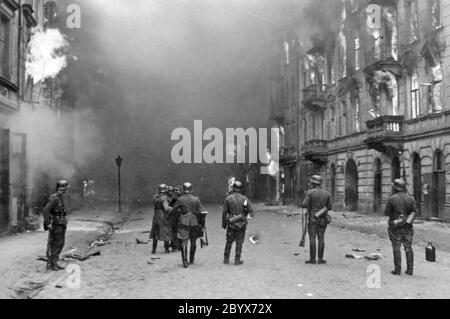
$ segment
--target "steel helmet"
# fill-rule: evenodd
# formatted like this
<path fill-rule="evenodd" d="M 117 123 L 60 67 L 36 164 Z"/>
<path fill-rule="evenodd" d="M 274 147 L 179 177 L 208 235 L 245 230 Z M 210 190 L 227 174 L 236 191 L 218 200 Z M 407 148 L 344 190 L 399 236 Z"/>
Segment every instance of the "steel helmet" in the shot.
<path fill-rule="evenodd" d="M 182 189 L 183 193 L 187 194 L 191 194 L 193 191 L 193 185 L 191 183 L 187 182 L 183 184 Z"/>
<path fill-rule="evenodd" d="M 159 193 L 167 193 L 168 189 L 168 186 L 166 184 L 163 184 L 159 185 L 158 189 Z"/>
<path fill-rule="evenodd" d="M 312 176 L 312 177 L 310 181 L 313 184 L 318 185 L 322 185 L 323 180 L 321 176 L 317 175 L 316 175 Z"/>
<path fill-rule="evenodd" d="M 239 181 L 235 181 L 232 186 L 233 190 L 233 191 L 237 192 L 241 192 L 243 188 L 243 184 Z"/>
<path fill-rule="evenodd" d="M 392 185 L 393 189 L 394 189 L 401 192 L 404 191 L 406 191 L 406 184 L 404 180 L 400 179 L 397 179 L 393 181 Z"/>
<path fill-rule="evenodd" d="M 69 182 L 65 180 L 59 180 L 56 184 L 56 191 L 60 190 L 58 189 L 61 188 L 68 188 L 69 186 Z"/>

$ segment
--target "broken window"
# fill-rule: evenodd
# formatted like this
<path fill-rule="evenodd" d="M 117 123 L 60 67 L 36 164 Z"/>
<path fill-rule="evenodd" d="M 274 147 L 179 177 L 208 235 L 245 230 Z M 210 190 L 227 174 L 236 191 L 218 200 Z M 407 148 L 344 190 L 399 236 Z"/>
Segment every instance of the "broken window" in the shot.
<path fill-rule="evenodd" d="M 355 38 L 355 70 L 359 70 L 360 68 L 360 40 L 359 35 L 356 35 Z"/>
<path fill-rule="evenodd" d="M 5 15 L 1 13 L 0 20 L 0 56 L 1 60 L 0 69 L 0 74 L 3 78 L 10 79 L 10 26 L 11 22 L 9 18 Z"/>
<path fill-rule="evenodd" d="M 356 132 L 360 132 L 360 100 L 359 96 L 354 98 L 353 97 L 352 101 L 354 113 L 354 124 L 355 130 Z"/>
<path fill-rule="evenodd" d="M 433 108 L 432 107 L 432 85 L 428 83 L 423 83 L 420 85 L 421 91 L 421 102 L 422 112 L 420 113 L 424 114 L 431 113 Z"/>
<path fill-rule="evenodd" d="M 419 21 L 418 0 L 407 0 L 408 9 L 409 27 L 410 42 L 418 41 Z"/>
<path fill-rule="evenodd" d="M 438 112 L 442 111 L 443 106 L 441 96 L 442 98 L 442 90 L 441 92 L 442 87 L 443 73 L 441 64 L 436 65 L 438 66 L 432 68 L 433 79 L 432 84 L 431 92 L 432 96 L 431 98 L 432 106 L 432 112 Z"/>
<path fill-rule="evenodd" d="M 441 27 L 441 7 L 440 0 L 431 0 L 431 17 L 432 25 L 433 29 L 437 29 Z"/>
<path fill-rule="evenodd" d="M 411 77 L 411 118 L 415 118 L 419 115 L 420 111 L 419 94 L 419 83 L 418 76 L 416 72 L 414 72 L 414 73 Z"/>

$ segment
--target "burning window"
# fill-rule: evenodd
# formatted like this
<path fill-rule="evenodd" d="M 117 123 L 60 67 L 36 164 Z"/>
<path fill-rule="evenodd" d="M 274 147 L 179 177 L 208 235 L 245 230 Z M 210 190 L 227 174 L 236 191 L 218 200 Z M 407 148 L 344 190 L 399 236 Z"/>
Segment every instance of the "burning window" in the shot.
<path fill-rule="evenodd" d="M 408 10 L 409 24 L 410 38 L 410 42 L 418 41 L 419 21 L 418 0 L 407 0 Z"/>
<path fill-rule="evenodd" d="M 0 54 L 1 60 L 0 71 L 1 77 L 10 80 L 10 30 L 11 20 L 5 15 L 1 13 L 0 20 Z"/>
<path fill-rule="evenodd" d="M 411 118 L 415 118 L 419 115 L 420 111 L 419 92 L 419 83 L 418 76 L 416 72 L 415 71 L 411 77 Z"/>

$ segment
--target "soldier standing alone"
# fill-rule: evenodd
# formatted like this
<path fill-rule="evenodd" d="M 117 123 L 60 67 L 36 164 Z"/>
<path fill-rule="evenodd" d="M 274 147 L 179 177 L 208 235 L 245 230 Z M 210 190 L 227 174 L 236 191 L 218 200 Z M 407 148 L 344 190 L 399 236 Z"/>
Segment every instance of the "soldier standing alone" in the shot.
<path fill-rule="evenodd" d="M 401 245 L 403 245 L 405 249 L 407 265 L 406 274 L 411 276 L 413 275 L 414 257 L 412 246 L 413 237 L 414 233 L 413 226 L 414 219 L 416 215 L 416 204 L 414 198 L 406 193 L 406 184 L 402 179 L 397 179 L 392 183 L 393 193 L 389 198 L 386 204 L 385 215 L 389 217 L 389 227 L 388 229 L 389 237 L 392 243 L 394 263 L 395 268 L 391 273 L 395 275 L 401 275 Z"/>
<path fill-rule="evenodd" d="M 318 240 L 318 264 L 324 264 L 327 262 L 322 258 L 324 257 L 325 241 L 325 234 L 328 223 L 328 212 L 333 210 L 331 195 L 330 193 L 322 188 L 322 176 L 314 175 L 310 181 L 312 184 L 313 189 L 308 192 L 301 206 L 308 209 L 308 229 L 310 245 L 310 260 L 306 261 L 307 264 L 317 264 L 316 255 L 316 237 Z"/>
<path fill-rule="evenodd" d="M 67 181 L 62 180 L 57 182 L 56 187 L 57 193 L 51 196 L 43 211 L 44 223 L 44 230 L 49 232 L 48 238 L 47 251 L 46 253 L 47 257 L 47 270 L 51 270 L 56 271 L 64 269 L 64 267 L 60 266 L 57 262 L 65 244 L 65 235 L 67 227 L 66 210 L 63 198 L 67 191 L 69 186 Z"/>
<path fill-rule="evenodd" d="M 226 197 L 223 208 L 222 227 L 227 230 L 226 239 L 226 243 L 224 255 L 224 264 L 229 264 L 229 260 L 233 242 L 236 242 L 235 265 L 241 265 L 244 263 L 241 259 L 242 248 L 244 243 L 247 224 L 247 215 L 253 216 L 254 214 L 248 198 L 241 194 L 243 186 L 241 182 L 235 181 L 233 184 L 232 189 L 233 193 Z"/>
<path fill-rule="evenodd" d="M 151 232 L 150 237 L 153 241 L 152 254 L 156 254 L 157 245 L 159 240 L 164 242 L 165 252 L 169 254 L 169 244 L 172 239 L 171 228 L 168 217 L 172 209 L 169 205 L 169 200 L 167 196 L 168 186 L 163 184 L 158 187 L 158 193 L 153 197 L 154 213 Z"/>
<path fill-rule="evenodd" d="M 183 195 L 178 198 L 174 208 L 174 212 L 178 217 L 177 237 L 181 242 L 180 247 L 183 265 L 184 268 L 188 268 L 189 264 L 193 264 L 195 260 L 196 244 L 197 239 L 203 236 L 206 216 L 202 212 L 202 208 L 200 199 L 192 195 L 193 191 L 193 185 L 190 183 L 185 183 L 182 187 Z M 189 262 L 187 257 L 188 251 L 188 240 L 190 243 Z"/>

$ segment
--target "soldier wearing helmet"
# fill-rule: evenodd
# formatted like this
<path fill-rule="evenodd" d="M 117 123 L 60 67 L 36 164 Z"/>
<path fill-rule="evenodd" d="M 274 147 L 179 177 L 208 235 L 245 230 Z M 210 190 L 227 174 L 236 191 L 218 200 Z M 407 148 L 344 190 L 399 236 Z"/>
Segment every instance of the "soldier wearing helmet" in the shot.
<path fill-rule="evenodd" d="M 170 242 L 172 239 L 172 235 L 171 226 L 169 220 L 169 215 L 172 209 L 169 205 L 169 199 L 167 195 L 169 188 L 166 184 L 161 184 L 158 188 L 158 193 L 153 198 L 154 214 L 152 223 L 152 227 L 150 237 L 153 241 L 152 254 L 156 254 L 156 252 L 158 241 L 164 241 L 165 252 L 169 253 Z"/>
<path fill-rule="evenodd" d="M 413 275 L 414 259 L 412 244 L 414 231 L 413 230 L 413 224 L 416 214 L 416 203 L 413 197 L 406 193 L 406 183 L 401 179 L 395 179 L 392 185 L 393 193 L 389 198 L 386 204 L 385 211 L 385 215 L 389 217 L 389 223 L 388 231 L 389 237 L 392 243 L 393 249 L 394 264 L 395 268 L 391 273 L 395 275 L 401 275 L 401 253 L 400 249 L 402 244 L 404 246 L 405 250 L 407 266 L 406 274 L 411 276 Z"/>
<path fill-rule="evenodd" d="M 192 195 L 193 191 L 193 185 L 190 183 L 185 183 L 182 187 L 183 194 L 179 197 L 175 205 L 174 210 L 178 219 L 177 238 L 181 241 L 180 245 L 183 267 L 188 268 L 189 264 L 193 264 L 195 260 L 196 247 L 196 243 L 199 238 L 203 236 L 205 225 L 205 216 L 202 212 L 202 206 L 199 198 Z M 190 242 L 189 261 L 188 260 L 188 241 Z"/>
<path fill-rule="evenodd" d="M 178 220 L 175 214 L 171 213 L 170 213 L 168 218 L 170 225 L 171 229 L 172 239 L 170 243 L 171 249 L 172 247 L 172 252 L 175 252 L 179 250 L 179 239 L 177 238 L 177 234 Z M 169 186 L 168 188 L 168 192 L 167 193 L 169 201 L 169 205 L 171 208 L 175 207 L 177 200 L 179 196 L 179 192 L 181 192 L 181 187 L 176 186 L 176 187 Z"/>
<path fill-rule="evenodd" d="M 56 271 L 65 269 L 57 263 L 61 252 L 62 252 L 65 242 L 65 235 L 67 227 L 66 210 L 64 202 L 64 196 L 69 188 L 69 184 L 66 180 L 57 181 L 56 188 L 56 193 L 50 196 L 49 200 L 43 210 L 44 226 L 44 230 L 49 232 L 48 238 L 47 251 L 46 253 L 47 257 L 47 271 L 51 270 Z"/>
<path fill-rule="evenodd" d="M 310 259 L 305 263 L 310 264 L 324 264 L 327 262 L 322 258 L 324 257 L 325 241 L 325 234 L 329 220 L 328 212 L 333 210 L 332 199 L 331 194 L 322 188 L 322 177 L 318 175 L 314 175 L 311 179 L 312 189 L 308 191 L 302 204 L 302 207 L 307 209 L 308 228 L 310 247 Z M 318 240 L 318 259 L 316 259 L 316 240 Z"/>
<path fill-rule="evenodd" d="M 245 238 L 247 223 L 247 216 L 249 215 L 253 216 L 253 211 L 251 207 L 249 199 L 243 195 L 242 196 L 243 187 L 242 183 L 238 181 L 234 181 L 232 188 L 232 193 L 226 197 L 223 208 L 222 223 L 222 227 L 227 231 L 226 236 L 226 243 L 224 255 L 224 263 L 229 265 L 229 261 L 233 242 L 236 242 L 235 259 L 235 265 L 241 265 L 244 263 L 241 259 L 242 249 Z"/>

